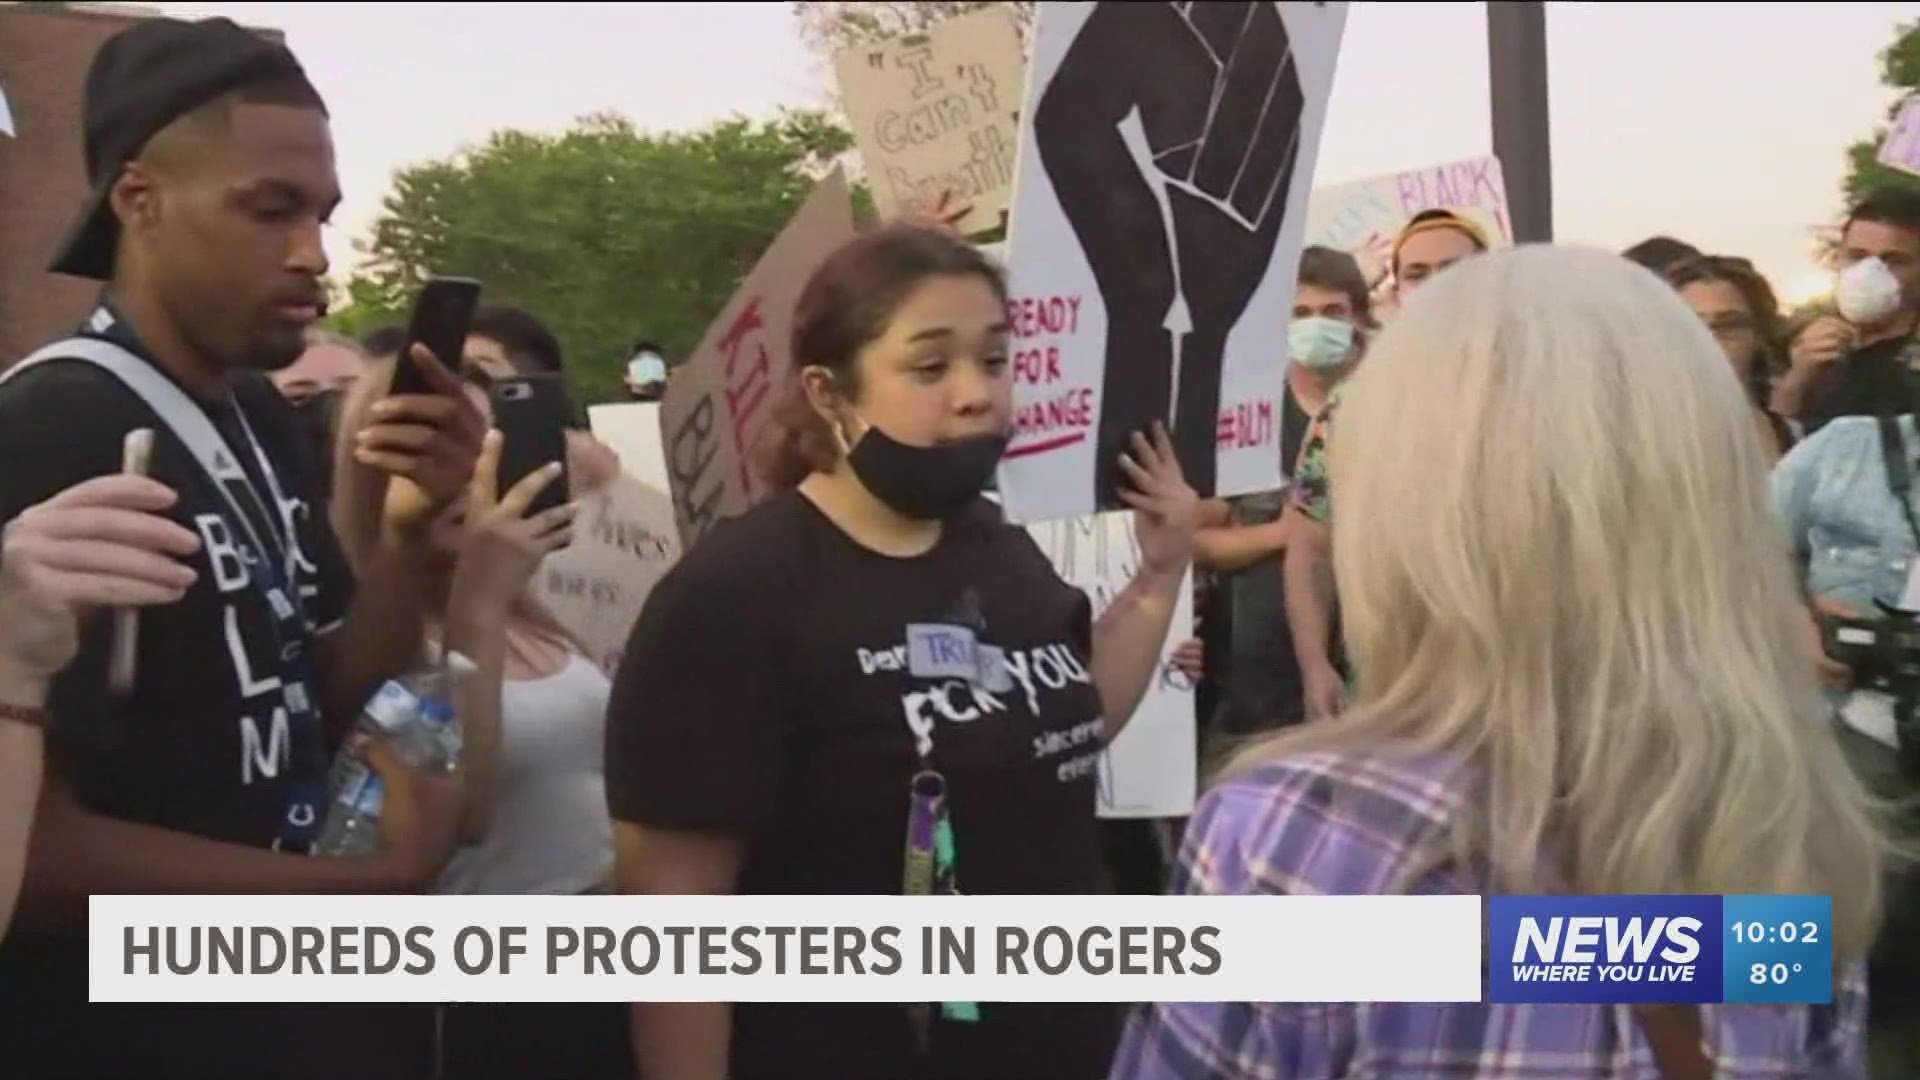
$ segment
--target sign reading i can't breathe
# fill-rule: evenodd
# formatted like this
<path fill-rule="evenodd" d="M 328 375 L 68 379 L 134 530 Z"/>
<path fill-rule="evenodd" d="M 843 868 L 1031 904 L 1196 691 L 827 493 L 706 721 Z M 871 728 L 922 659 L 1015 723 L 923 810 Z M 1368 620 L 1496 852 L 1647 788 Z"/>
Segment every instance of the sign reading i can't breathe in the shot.
<path fill-rule="evenodd" d="M 1012 190 L 1018 115 L 1025 76 L 1025 63 L 1016 28 L 1005 9 L 988 8 L 945 21 L 926 33 L 907 35 L 843 51 L 834 59 L 843 101 L 872 181 L 875 200 L 884 218 L 934 205 L 945 195 L 968 210 L 955 226 L 968 235 L 999 227 Z"/>

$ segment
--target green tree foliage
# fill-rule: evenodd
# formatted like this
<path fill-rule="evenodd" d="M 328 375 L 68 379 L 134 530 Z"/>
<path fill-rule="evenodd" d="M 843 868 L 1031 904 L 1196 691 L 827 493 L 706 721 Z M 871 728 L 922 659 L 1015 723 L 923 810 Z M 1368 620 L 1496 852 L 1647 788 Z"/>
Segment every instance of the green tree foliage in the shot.
<path fill-rule="evenodd" d="M 618 399 L 625 352 L 637 339 L 653 338 L 675 359 L 686 356 L 737 285 L 808 194 L 828 162 L 851 145 L 847 131 L 824 114 L 798 111 L 767 123 L 735 118 L 692 133 L 647 134 L 617 115 L 590 116 L 560 136 L 498 131 L 481 146 L 451 158 L 410 167 L 397 175 L 346 291 L 346 302 L 329 323 L 355 335 L 383 323 L 401 322 L 422 283 L 435 274 L 478 277 L 485 285 L 484 302 L 519 305 L 544 319 L 561 339 L 575 392 L 586 403 Z"/>
<path fill-rule="evenodd" d="M 907 33 L 920 32 L 956 16 L 987 8 L 1002 7 L 1011 10 L 1023 42 L 1029 46 L 1038 6 L 1036 0 L 795 0 L 793 7 L 803 41 L 818 60 L 829 63 L 840 50 Z"/>
<path fill-rule="evenodd" d="M 1881 165 L 1876 160 L 1878 149 L 1898 108 L 1897 102 L 1869 137 L 1852 144 L 1847 151 L 1849 162 L 1844 188 L 1849 204 L 1876 187 L 1902 186 L 1920 190 L 1920 177 Z M 1890 88 L 1920 94 L 1920 21 L 1902 25 L 1895 39 L 1879 54 L 1880 81 Z"/>

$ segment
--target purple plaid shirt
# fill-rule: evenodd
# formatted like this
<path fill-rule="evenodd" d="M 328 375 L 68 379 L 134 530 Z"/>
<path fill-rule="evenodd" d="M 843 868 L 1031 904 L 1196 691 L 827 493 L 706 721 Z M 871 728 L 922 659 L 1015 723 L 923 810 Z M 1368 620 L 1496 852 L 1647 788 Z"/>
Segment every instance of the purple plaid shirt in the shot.
<path fill-rule="evenodd" d="M 1356 1004 L 1209 1003 L 1144 1005 L 1131 1020 L 1111 1074 L 1114 1080 L 1236 1080 L 1327 1077 L 1658 1078 L 1649 1049 L 1626 1006 L 1361 1003 Z M 1273 763 L 1205 793 L 1190 822 L 1172 889 L 1175 893 L 1305 895 L 1484 893 L 1477 870 L 1463 869 L 1452 853 L 1450 833 L 1479 790 L 1473 770 L 1442 759 L 1320 752 Z M 1704 1006 L 1701 1017 L 1718 1078 L 1864 1077 L 1865 972 L 1857 966 L 1837 975 L 1834 1006 Z"/>

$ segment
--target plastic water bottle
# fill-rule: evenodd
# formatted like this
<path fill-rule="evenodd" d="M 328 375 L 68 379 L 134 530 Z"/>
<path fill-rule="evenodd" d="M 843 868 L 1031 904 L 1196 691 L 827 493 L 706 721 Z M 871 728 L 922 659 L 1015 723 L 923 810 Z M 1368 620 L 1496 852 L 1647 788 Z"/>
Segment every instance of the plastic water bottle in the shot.
<path fill-rule="evenodd" d="M 356 727 L 359 737 L 384 742 L 410 768 L 451 772 L 458 766 L 462 737 L 451 702 L 451 683 L 473 671 L 473 663 L 457 653 L 448 653 L 446 661 L 385 683 L 365 705 Z M 379 776 L 357 751 L 357 739 L 342 750 L 329 773 L 330 806 L 313 853 L 324 857 L 352 857 L 372 854 L 379 849 L 379 820 L 385 789 Z"/>

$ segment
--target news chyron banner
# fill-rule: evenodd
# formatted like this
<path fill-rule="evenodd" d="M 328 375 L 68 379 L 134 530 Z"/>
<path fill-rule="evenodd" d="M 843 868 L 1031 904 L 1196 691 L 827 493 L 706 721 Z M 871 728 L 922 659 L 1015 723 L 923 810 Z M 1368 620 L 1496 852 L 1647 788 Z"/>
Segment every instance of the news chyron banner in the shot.
<path fill-rule="evenodd" d="M 1822 1004 L 1832 1001 L 1832 899 L 1807 896 L 1605 896 L 1601 897 L 1494 897 L 1489 900 L 1489 999 L 1496 1003 L 1661 1003 Z"/>
<path fill-rule="evenodd" d="M 1828 1003 L 1832 997 L 1831 901 L 1821 897 L 1135 896 L 861 896 L 366 896 L 94 896 L 90 908 L 90 1000 L 97 1002 L 1027 1002 Z"/>
<path fill-rule="evenodd" d="M 94 1002 L 801 1002 L 1478 1001 L 1481 993 L 1482 907 L 1473 896 L 1364 897 L 928 896 L 440 896 L 436 897 L 94 896 L 90 908 L 90 997 Z"/>

